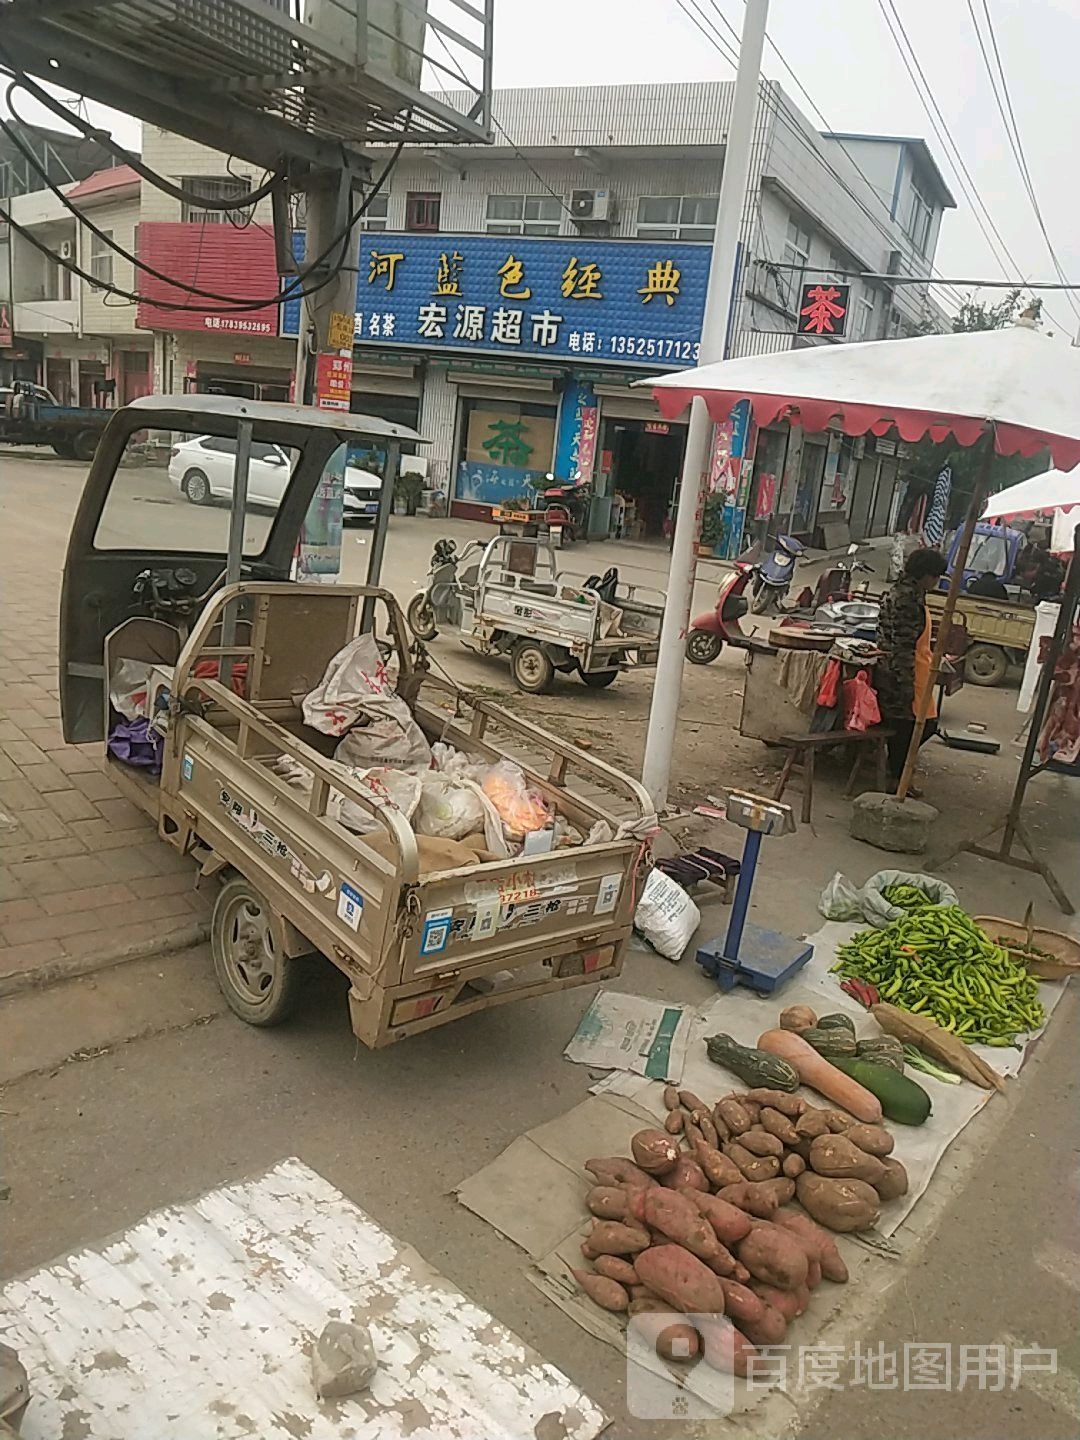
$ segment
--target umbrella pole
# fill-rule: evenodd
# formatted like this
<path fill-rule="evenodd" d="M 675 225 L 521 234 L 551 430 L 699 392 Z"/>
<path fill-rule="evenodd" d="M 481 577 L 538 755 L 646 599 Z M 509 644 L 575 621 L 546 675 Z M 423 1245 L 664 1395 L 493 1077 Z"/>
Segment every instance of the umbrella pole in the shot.
<path fill-rule="evenodd" d="M 1074 533 L 1074 548 L 1058 618 L 1042 667 L 1030 720 L 1027 738 L 1011 802 L 1004 822 L 1001 846 L 995 850 L 980 844 L 970 843 L 963 848 L 975 855 L 1041 875 L 1064 914 L 1075 914 L 1075 909 L 1051 868 L 1037 857 L 1020 815 L 1028 783 L 1043 767 L 1034 763 L 1035 751 L 1049 704 L 1057 663 L 1067 645 L 1080 595 L 1080 556 L 1075 548 L 1080 545 L 1080 525 Z M 1012 854 L 1013 840 L 1018 839 L 1031 858 L 1027 860 Z M 999 824 L 990 834 L 1001 828 Z"/>
<path fill-rule="evenodd" d="M 991 423 L 985 438 L 982 460 L 973 489 L 935 642 L 928 676 L 918 699 L 912 737 L 897 791 L 897 798 L 902 801 L 907 797 L 917 760 L 935 683 L 945 652 L 957 599 L 963 582 L 963 575 L 982 501 L 988 483 L 994 452 L 994 429 Z"/>

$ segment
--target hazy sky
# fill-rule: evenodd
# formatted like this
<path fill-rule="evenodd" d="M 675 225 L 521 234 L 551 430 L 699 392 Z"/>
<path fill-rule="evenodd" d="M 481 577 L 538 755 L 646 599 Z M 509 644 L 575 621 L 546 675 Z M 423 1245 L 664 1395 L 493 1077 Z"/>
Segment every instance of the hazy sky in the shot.
<path fill-rule="evenodd" d="M 959 209 L 946 215 L 937 253 L 937 267 L 945 276 L 1001 278 L 1002 271 L 982 235 L 950 159 L 932 129 L 875 0 L 771 0 L 769 33 L 834 129 L 925 136 L 957 200 Z M 495 85 L 583 84 L 731 78 L 731 64 L 709 45 L 673 0 L 636 4 L 619 0 L 497 0 Z M 1069 279 L 1080 280 L 1080 199 L 1075 152 L 1080 131 L 1080 88 L 1073 76 L 1080 53 L 1080 0 L 988 0 L 1022 141 L 1048 232 Z M 978 189 L 1018 266 L 1006 261 L 1007 274 L 1053 281 L 1053 268 L 1011 152 L 975 37 L 967 0 L 896 0 L 897 8 L 938 103 Z M 728 33 L 712 12 L 715 5 L 739 29 L 742 19 L 742 0 L 695 0 L 727 38 Z M 768 46 L 764 67 L 805 111 L 810 109 Z M 1066 298 L 1047 299 L 1063 328 L 1080 328 Z M 984 27 L 983 0 L 970 0 Z M 121 134 L 130 142 L 135 131 L 124 125 Z"/>

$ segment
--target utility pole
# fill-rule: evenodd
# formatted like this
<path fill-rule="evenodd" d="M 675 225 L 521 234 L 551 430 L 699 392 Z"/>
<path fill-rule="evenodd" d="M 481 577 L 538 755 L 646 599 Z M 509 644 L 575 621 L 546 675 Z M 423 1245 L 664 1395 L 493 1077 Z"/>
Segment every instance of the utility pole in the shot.
<path fill-rule="evenodd" d="M 695 550 L 699 503 L 707 470 L 712 423 L 702 398 L 693 398 L 678 503 L 667 594 L 643 765 L 643 782 L 659 812 L 666 807 L 685 655 L 685 648 L 696 570 Z M 736 82 L 724 160 L 699 355 L 700 366 L 723 360 L 730 315 L 737 298 L 733 294 L 738 242 L 748 180 L 753 132 L 769 0 L 747 0 Z"/>
<path fill-rule="evenodd" d="M 304 269 L 304 288 L 309 288 L 337 268 L 336 278 L 302 300 L 293 397 L 297 403 L 348 412 L 351 387 L 353 337 L 360 235 L 356 225 L 316 270 Z M 345 457 L 344 446 L 325 470 L 305 518 L 298 555 L 298 578 L 332 583 L 340 571 Z M 312 176 L 307 187 L 306 256 L 309 262 L 321 255 L 346 229 L 353 207 L 352 188 L 354 177 L 348 170 L 322 171 Z"/>

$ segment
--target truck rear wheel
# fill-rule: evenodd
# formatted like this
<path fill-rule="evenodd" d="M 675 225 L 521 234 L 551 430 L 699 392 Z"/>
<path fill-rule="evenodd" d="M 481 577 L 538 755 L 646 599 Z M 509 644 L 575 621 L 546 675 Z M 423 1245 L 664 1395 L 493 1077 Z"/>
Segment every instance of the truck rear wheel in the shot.
<path fill-rule="evenodd" d="M 73 443 L 66 440 L 53 443 L 54 452 L 58 457 L 70 460 L 76 458 Z"/>
<path fill-rule="evenodd" d="M 71 442 L 72 452 L 75 458 L 81 461 L 89 461 L 93 459 L 97 447 L 98 437 L 98 432 L 91 430 L 85 430 L 77 433 Z"/>
<path fill-rule="evenodd" d="M 1008 657 L 1001 647 L 990 644 L 976 644 L 969 648 L 965 655 L 964 670 L 964 677 L 967 682 L 981 686 L 996 686 L 1005 679 L 1008 669 Z"/>
<path fill-rule="evenodd" d="M 530 640 L 521 640 L 515 645 L 511 655 L 511 666 L 513 677 L 519 689 L 527 693 L 545 693 L 550 690 L 554 679 L 555 669 L 551 660 L 539 644 Z"/>
<path fill-rule="evenodd" d="M 299 998 L 301 969 L 282 952 L 279 930 L 274 912 L 260 894 L 244 877 L 237 877 L 224 884 L 215 903 L 211 924 L 211 945 L 215 977 L 232 1011 L 247 1023 L 261 1028 L 280 1024 L 293 1014 Z"/>
<path fill-rule="evenodd" d="M 582 681 L 590 688 L 605 688 L 613 684 L 619 675 L 620 671 L 616 668 L 608 670 L 589 672 L 579 671 Z"/>

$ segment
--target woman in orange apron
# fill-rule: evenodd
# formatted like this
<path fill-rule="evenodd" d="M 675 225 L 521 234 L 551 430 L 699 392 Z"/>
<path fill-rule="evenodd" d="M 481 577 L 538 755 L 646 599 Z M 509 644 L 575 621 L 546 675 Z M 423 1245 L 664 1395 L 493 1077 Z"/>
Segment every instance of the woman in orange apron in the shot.
<path fill-rule="evenodd" d="M 926 593 L 934 589 L 947 568 L 945 558 L 938 550 L 920 548 L 907 558 L 902 576 L 891 588 L 882 602 L 877 636 L 883 653 L 877 665 L 875 679 L 883 721 L 894 731 L 888 742 L 889 765 L 891 788 L 897 787 L 912 738 L 918 699 L 931 672 L 931 617 L 925 602 Z M 932 698 L 922 738 L 923 742 L 936 733 L 936 705 Z"/>

